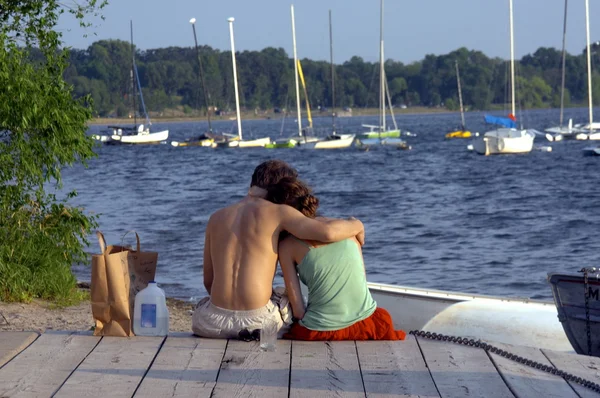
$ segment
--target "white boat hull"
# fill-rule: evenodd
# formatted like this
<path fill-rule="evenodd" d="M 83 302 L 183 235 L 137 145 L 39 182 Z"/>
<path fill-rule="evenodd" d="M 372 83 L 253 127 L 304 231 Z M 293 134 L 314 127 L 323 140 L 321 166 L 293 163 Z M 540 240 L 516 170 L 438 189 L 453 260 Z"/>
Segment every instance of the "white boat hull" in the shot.
<path fill-rule="evenodd" d="M 513 154 L 528 153 L 532 151 L 535 134 L 527 130 L 521 130 L 505 128 L 491 131 L 486 133 L 480 138 L 473 141 L 473 150 L 482 155 L 505 154 Z"/>
<path fill-rule="evenodd" d="M 317 137 L 311 136 L 301 136 L 296 139 L 298 147 L 299 146 L 305 145 L 307 144 L 311 144 L 322 141 L 322 139 Z"/>
<path fill-rule="evenodd" d="M 112 140 L 111 136 L 105 135 L 94 134 L 92 137 L 93 139 L 98 141 L 102 143 L 106 143 L 112 141 Z"/>
<path fill-rule="evenodd" d="M 552 302 L 512 299 L 413 288 L 373 283 L 368 283 L 369 289 L 378 306 L 386 309 L 392 317 L 395 328 L 407 331 L 420 330 L 497 342 L 569 352 L 574 351 L 557 317 L 557 310 Z"/>
<path fill-rule="evenodd" d="M 358 147 L 367 148 L 377 146 L 388 146 L 403 147 L 407 147 L 407 142 L 399 138 L 363 138 L 361 139 L 357 139 L 356 143 Z"/>
<path fill-rule="evenodd" d="M 325 140 L 316 142 L 314 146 L 315 149 L 337 149 L 346 148 L 350 147 L 353 143 L 356 135 L 350 134 L 343 134 L 341 135 L 335 135 L 327 137 Z"/>
<path fill-rule="evenodd" d="M 157 143 L 168 140 L 169 131 L 167 130 L 162 131 L 153 133 L 148 132 L 148 130 L 144 130 L 143 132 L 135 135 L 123 135 L 113 134 L 111 137 L 113 141 L 119 142 L 125 144 L 144 144 Z"/>
<path fill-rule="evenodd" d="M 600 147 L 587 147 L 583 149 L 583 152 L 584 156 L 600 156 Z"/>
<path fill-rule="evenodd" d="M 247 147 L 264 147 L 264 146 L 269 144 L 271 141 L 269 137 L 264 137 L 266 138 L 262 138 L 253 140 L 244 140 L 238 141 L 238 147 L 242 148 Z"/>
<path fill-rule="evenodd" d="M 588 134 L 588 139 L 591 140 L 600 140 L 600 132 L 593 132 L 595 133 Z"/>

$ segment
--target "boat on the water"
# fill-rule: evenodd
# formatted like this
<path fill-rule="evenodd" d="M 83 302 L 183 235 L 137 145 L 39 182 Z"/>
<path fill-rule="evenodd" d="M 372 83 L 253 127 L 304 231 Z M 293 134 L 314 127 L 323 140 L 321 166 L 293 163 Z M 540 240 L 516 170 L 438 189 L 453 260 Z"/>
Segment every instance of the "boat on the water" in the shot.
<path fill-rule="evenodd" d="M 332 125 L 331 134 L 327 135 L 322 141 L 319 141 L 314 144 L 314 149 L 341 149 L 350 147 L 354 143 L 355 135 L 353 134 L 338 134 L 336 126 L 335 97 L 335 72 L 333 56 L 333 44 L 332 21 L 332 14 L 330 9 L 329 12 L 329 27 L 330 49 L 331 86 L 331 103 L 332 111 L 331 115 L 332 119 Z"/>
<path fill-rule="evenodd" d="M 557 317 L 558 311 L 552 302 L 524 299 L 498 297 L 398 286 L 376 283 L 367 283 L 376 303 L 387 310 L 393 318 L 395 328 L 406 330 L 422 330 L 450 335 L 479 339 L 489 341 L 569 352 L 574 350 Z"/>
<path fill-rule="evenodd" d="M 220 142 L 214 143 L 218 146 L 243 148 L 256 147 L 263 147 L 270 143 L 270 137 L 266 137 L 255 139 L 244 139 L 242 135 L 242 129 L 240 108 L 239 101 L 239 93 L 237 75 L 235 48 L 233 25 L 235 18 L 231 17 L 228 20 L 230 34 L 230 38 L 232 59 L 232 69 L 234 88 L 236 109 L 237 133 L 237 139 L 231 140 L 227 140 L 221 143 Z"/>
<path fill-rule="evenodd" d="M 405 142 L 400 137 L 401 133 L 398 127 L 393 113 L 393 109 L 389 93 L 385 71 L 384 46 L 384 1 L 380 0 L 380 37 L 379 60 L 379 125 L 372 125 L 364 124 L 362 125 L 370 130 L 359 134 L 357 138 L 356 145 L 364 149 L 368 149 L 374 146 L 385 146 L 408 147 Z M 393 128 L 386 127 L 386 98 L 388 102 L 394 126 Z"/>
<path fill-rule="evenodd" d="M 486 123 L 499 125 L 500 127 L 485 133 L 480 137 L 473 141 L 473 148 L 476 153 L 484 155 L 503 154 L 522 154 L 529 153 L 533 150 L 533 145 L 537 132 L 533 130 L 529 130 L 517 128 L 516 119 L 516 102 L 515 98 L 516 94 L 515 64 L 513 32 L 513 0 L 509 0 L 509 21 L 510 43 L 510 82 L 511 112 L 508 117 L 497 117 L 486 115 L 485 117 Z"/>
<path fill-rule="evenodd" d="M 133 41 L 133 25 L 131 20 L 130 22 L 131 46 L 132 57 L 131 70 L 132 78 L 131 83 L 132 97 L 132 110 L 134 122 L 134 126 L 107 126 L 112 132 L 111 136 L 99 135 L 94 135 L 93 138 L 103 143 L 110 144 L 156 144 L 167 140 L 170 132 L 166 130 L 155 132 L 150 131 L 151 122 L 148 114 L 146 110 L 135 58 L 135 51 Z M 138 107 L 135 100 L 138 96 L 142 112 L 146 120 L 145 124 L 137 124 L 137 117 Z"/>
<path fill-rule="evenodd" d="M 459 69 L 457 60 L 455 60 L 455 67 L 457 82 L 459 102 L 459 106 L 461 117 L 461 125 L 460 129 L 450 132 L 445 135 L 445 138 L 470 138 L 473 134 L 466 128 L 465 124 L 464 111 L 462 97 L 462 92 L 460 78 Z M 478 133 L 475 134 L 478 136 Z"/>
<path fill-rule="evenodd" d="M 583 269 L 581 274 L 549 273 L 548 280 L 551 285 L 555 303 L 558 313 L 558 318 L 572 346 L 578 354 L 600 356 L 600 270 L 593 269 Z"/>
<path fill-rule="evenodd" d="M 355 134 L 339 134 L 335 133 L 328 136 L 323 140 L 314 143 L 314 149 L 332 149 L 349 148 L 354 142 L 355 138 Z"/>

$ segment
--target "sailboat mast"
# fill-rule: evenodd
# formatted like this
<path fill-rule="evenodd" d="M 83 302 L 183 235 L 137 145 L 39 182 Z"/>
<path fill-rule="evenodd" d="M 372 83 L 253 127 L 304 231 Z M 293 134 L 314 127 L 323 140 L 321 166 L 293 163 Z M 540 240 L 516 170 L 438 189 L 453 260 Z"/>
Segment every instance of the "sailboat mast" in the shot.
<path fill-rule="evenodd" d="M 459 99 L 459 103 L 461 116 L 461 121 L 462 131 L 466 130 L 465 124 L 464 113 L 462 97 L 462 93 L 461 86 L 459 70 L 458 62 L 459 61 L 455 60 L 455 65 L 457 81 Z"/>
<path fill-rule="evenodd" d="M 565 77 L 566 71 L 565 67 L 566 59 L 566 42 L 567 20 L 568 0 L 565 0 L 564 16 L 563 29 L 562 52 L 562 69 L 561 88 L 561 92 L 560 115 L 560 122 L 559 124 L 561 128 L 563 126 L 564 108 L 564 101 L 565 81 Z"/>
<path fill-rule="evenodd" d="M 300 101 L 299 80 L 298 75 L 298 71 L 297 62 L 298 64 L 297 56 L 296 43 L 295 26 L 294 7 L 295 6 L 291 5 L 291 12 L 292 30 L 293 46 L 294 66 L 294 70 L 296 93 L 297 116 L 298 128 L 298 135 L 302 137 L 301 105 Z"/>
<path fill-rule="evenodd" d="M 392 119 L 394 126 L 394 130 L 398 130 L 398 128 L 393 109 L 387 78 L 387 77 L 384 73 L 385 77 L 384 81 L 385 83 L 385 89 L 386 87 L 385 93 L 386 91 L 387 102 Z"/>
<path fill-rule="evenodd" d="M 329 26 L 330 48 L 330 53 L 331 75 L 331 79 L 332 101 L 332 132 L 335 136 L 336 133 L 335 118 L 335 77 L 334 70 L 333 51 L 333 47 L 332 24 L 332 14 L 330 9 L 329 11 Z"/>
<path fill-rule="evenodd" d="M 589 128 L 591 134 L 592 132 L 593 114 L 592 91 L 592 81 L 591 58 L 590 38 L 589 19 L 589 0 L 585 0 L 586 22 L 586 49 L 587 55 L 588 89 L 589 113 Z"/>
<path fill-rule="evenodd" d="M 130 20 L 130 32 L 131 48 L 132 58 L 131 73 L 132 95 L 133 107 L 134 125 L 137 130 L 137 119 L 136 115 L 137 113 L 136 100 L 137 92 L 134 80 L 135 68 L 135 51 L 133 41 L 133 33 L 132 20 Z"/>
<path fill-rule="evenodd" d="M 380 101 L 379 105 L 380 109 L 380 133 L 379 135 L 381 139 L 381 134 L 385 129 L 385 97 L 384 74 L 384 45 L 383 34 L 384 30 L 383 26 L 384 20 L 384 0 L 381 0 L 380 5 Z"/>
<path fill-rule="evenodd" d="M 197 19 L 193 18 L 189 21 L 192 25 L 196 52 L 199 65 L 199 73 L 201 81 L 205 103 L 207 108 L 207 119 L 208 123 L 209 131 L 212 132 L 211 119 L 211 109 L 209 101 L 210 101 L 210 95 L 209 95 L 206 87 L 204 75 L 202 62 L 200 54 L 198 47 L 195 25 L 196 20 Z"/>
<path fill-rule="evenodd" d="M 510 59 L 511 81 L 511 112 L 514 117 L 516 113 L 515 110 L 515 81 L 514 58 L 514 54 L 513 21 L 513 0 L 509 0 L 509 11 L 510 41 Z"/>
<path fill-rule="evenodd" d="M 230 36 L 232 59 L 232 65 L 234 81 L 234 86 L 236 109 L 236 113 L 238 132 L 238 136 L 241 141 L 242 139 L 242 131 L 240 110 L 239 101 L 237 74 L 234 39 L 233 24 L 235 19 L 232 17 L 228 19 L 229 25 Z"/>

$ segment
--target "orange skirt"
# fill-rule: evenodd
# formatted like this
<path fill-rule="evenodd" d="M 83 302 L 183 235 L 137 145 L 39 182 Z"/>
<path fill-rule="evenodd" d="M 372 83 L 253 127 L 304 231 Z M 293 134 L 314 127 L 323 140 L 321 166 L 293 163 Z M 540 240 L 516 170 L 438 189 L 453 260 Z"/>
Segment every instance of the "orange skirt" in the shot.
<path fill-rule="evenodd" d="M 394 330 L 392 319 L 387 310 L 377 307 L 374 313 L 369 317 L 343 329 L 332 331 L 322 331 L 310 330 L 298 323 L 294 323 L 288 332 L 283 335 L 285 339 L 312 341 L 357 340 L 404 340 L 406 336 L 405 332 L 401 330 Z"/>

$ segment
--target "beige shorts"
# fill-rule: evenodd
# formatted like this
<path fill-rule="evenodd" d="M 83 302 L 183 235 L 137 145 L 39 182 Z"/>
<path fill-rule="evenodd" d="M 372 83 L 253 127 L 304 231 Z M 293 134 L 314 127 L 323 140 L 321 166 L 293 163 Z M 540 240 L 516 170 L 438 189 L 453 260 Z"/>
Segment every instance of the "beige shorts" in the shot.
<path fill-rule="evenodd" d="M 264 307 L 255 310 L 243 311 L 229 310 L 218 307 L 211 303 L 210 297 L 204 297 L 198 304 L 192 318 L 192 329 L 195 334 L 201 337 L 216 338 L 237 338 L 240 332 L 246 329 L 251 332 L 256 329 L 261 329 L 263 321 L 270 319 L 278 324 L 278 331 L 284 324 L 279 307 L 270 300 Z"/>

